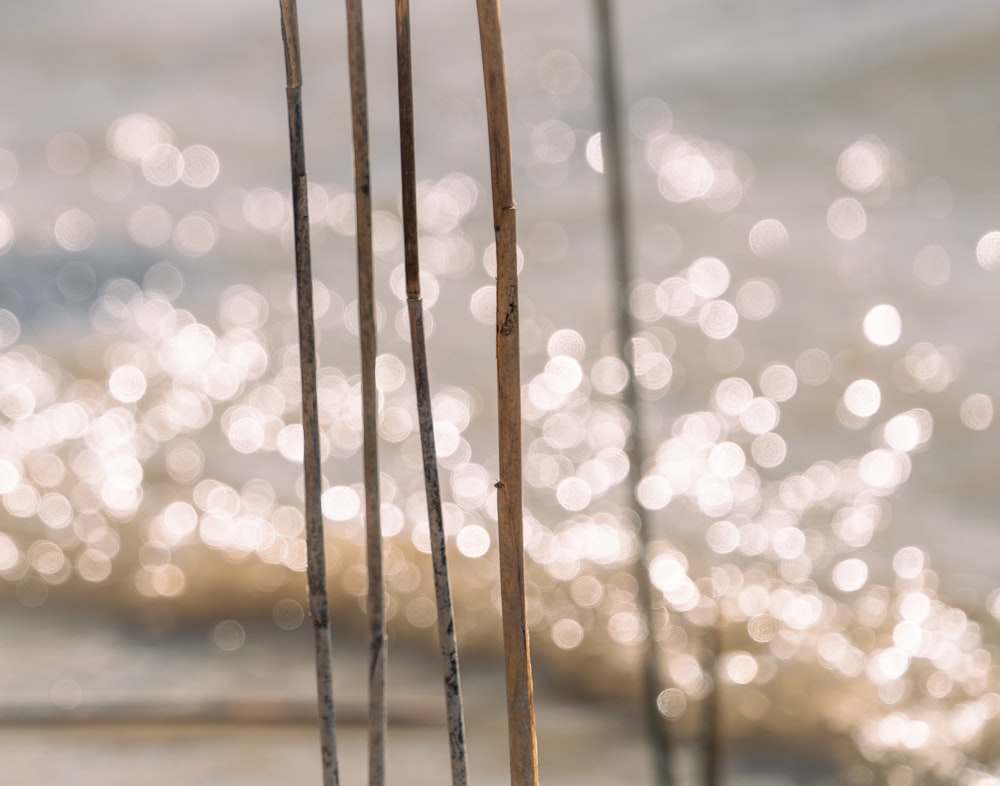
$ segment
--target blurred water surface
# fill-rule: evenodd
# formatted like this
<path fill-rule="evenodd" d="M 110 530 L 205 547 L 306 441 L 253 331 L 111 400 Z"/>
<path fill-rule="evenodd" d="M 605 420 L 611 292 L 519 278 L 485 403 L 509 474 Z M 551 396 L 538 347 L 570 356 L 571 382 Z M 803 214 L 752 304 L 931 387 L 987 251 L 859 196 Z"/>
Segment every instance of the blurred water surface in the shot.
<path fill-rule="evenodd" d="M 690 735 L 714 686 L 720 689 L 727 739 L 786 739 L 786 746 L 815 746 L 843 764 L 841 782 L 995 784 L 999 597 L 996 591 L 996 276 L 1000 266 L 1000 114 L 991 98 L 1000 12 L 993 3 L 667 2 L 630 1 L 617 9 L 636 272 L 627 302 L 642 330 L 634 342 L 647 454 L 639 495 L 655 527 L 651 571 L 660 611 L 654 630 L 671 683 L 660 707 Z M 137 695 L 144 700 L 238 695 L 246 682 L 298 700 L 309 698 L 308 653 L 282 660 L 286 634 L 302 642 L 304 552 L 297 486 L 300 443 L 283 70 L 275 4 L 61 2 L 6 7 L 0 31 L 0 474 L 0 594 L 23 610 L 0 619 L 9 705 L 70 709 Z M 635 606 L 635 523 L 621 485 L 627 473 L 604 200 L 593 23 L 587 4 L 507 2 L 504 9 L 521 251 L 529 620 L 541 673 L 578 697 L 629 695 L 645 630 Z M 462 647 L 488 653 L 498 642 L 492 258 L 485 124 L 474 5 L 447 1 L 413 11 L 421 246 L 434 404 Z M 346 629 L 359 630 L 365 583 L 350 138 L 343 9 L 309 0 L 300 4 L 317 307 L 331 587 Z M 402 281 L 393 24 L 389 6 L 366 8 L 379 306 L 383 513 L 392 634 L 422 652 L 434 623 Z M 495 681 L 481 700 L 484 769 L 506 777 Z M 156 744 L 120 761 L 123 771 L 175 761 L 175 750 L 154 733 Z M 225 774 L 192 773 L 193 783 L 277 782 L 251 764 Z M 187 690 L 149 680 L 179 658 L 195 677 Z M 24 752 L 18 784 L 53 779 Z M 137 646 L 153 653 L 147 669 L 113 665 Z M 5 749 L 25 751 L 36 730 L 4 731 Z M 84 642 L 61 621 L 67 612 L 94 625 Z M 209 757 L 258 745 L 249 738 L 207 747 Z M 541 740 L 565 727 L 566 717 L 541 715 Z M 552 741 L 560 762 L 586 732 Z M 635 720 L 595 710 L 613 729 L 634 729 Z M 306 730 L 274 754 L 298 760 Z M 711 657 L 708 630 L 719 630 L 723 651 Z M 644 755 L 634 740 L 615 764 Z M 816 783 L 787 765 L 788 783 Z M 744 758 L 736 769 L 749 784 L 754 769 Z M 107 660 L 104 676 L 79 672 Z M 423 682 L 401 677 L 401 695 Z"/>

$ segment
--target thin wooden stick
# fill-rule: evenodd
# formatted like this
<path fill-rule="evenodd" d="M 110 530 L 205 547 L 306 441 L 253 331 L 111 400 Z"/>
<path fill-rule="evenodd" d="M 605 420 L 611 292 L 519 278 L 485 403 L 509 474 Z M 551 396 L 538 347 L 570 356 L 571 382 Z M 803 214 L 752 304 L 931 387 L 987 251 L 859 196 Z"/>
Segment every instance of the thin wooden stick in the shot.
<path fill-rule="evenodd" d="M 387 657 L 382 542 L 378 461 L 377 394 L 375 375 L 377 352 L 374 287 L 370 182 L 370 165 L 363 13 L 361 0 L 346 0 L 346 6 L 354 156 L 357 252 L 364 448 L 364 475 L 366 510 L 366 558 L 368 570 L 367 608 L 370 636 L 369 685 L 369 786 L 381 786 L 385 783 L 387 716 L 386 679 Z"/>
<path fill-rule="evenodd" d="M 521 402 L 516 223 L 516 207 L 513 195 L 511 146 L 506 78 L 499 3 L 495 0 L 477 0 L 488 124 L 497 266 L 496 352 L 497 356 L 498 391 L 499 480 L 497 484 L 501 588 L 511 781 L 514 786 L 533 786 L 538 783 L 537 756 L 529 639 L 526 617 L 523 544 Z"/>
<path fill-rule="evenodd" d="M 402 213 L 404 236 L 404 265 L 419 426 L 437 608 L 438 637 L 443 663 L 453 786 L 465 786 L 468 778 L 464 720 L 456 636 L 447 561 L 447 554 L 435 444 L 419 274 L 412 77 L 409 8 L 409 0 L 396 0 L 396 21 L 402 196 Z"/>
<path fill-rule="evenodd" d="M 324 786 L 339 786 L 335 732 L 335 717 L 332 672 L 332 646 L 327 588 L 321 501 L 322 488 L 317 391 L 317 378 L 307 188 L 301 95 L 302 75 L 299 46 L 296 0 L 280 0 L 282 31 L 285 59 L 293 208 L 304 449 L 303 455 L 309 599 L 315 637 L 317 690 Z"/>
<path fill-rule="evenodd" d="M 663 682 L 655 630 L 655 618 L 652 602 L 653 592 L 648 571 L 648 553 L 652 536 L 650 519 L 636 496 L 644 453 L 642 442 L 643 427 L 635 376 L 634 357 L 630 344 L 636 329 L 628 305 L 632 274 L 631 251 L 627 226 L 626 178 L 622 141 L 619 132 L 618 91 L 613 20 L 609 0 L 595 0 L 596 22 L 600 54 L 602 125 L 601 144 L 612 235 L 614 265 L 617 282 L 617 327 L 621 358 L 629 371 L 623 393 L 623 403 L 631 423 L 626 440 L 625 450 L 629 463 L 628 483 L 632 507 L 639 520 L 639 553 L 636 560 L 639 610 L 648 631 L 643 660 L 642 706 L 648 738 L 654 757 L 656 783 L 660 786 L 671 786 L 673 780 L 671 743 L 666 720 L 659 710 L 657 701 Z"/>

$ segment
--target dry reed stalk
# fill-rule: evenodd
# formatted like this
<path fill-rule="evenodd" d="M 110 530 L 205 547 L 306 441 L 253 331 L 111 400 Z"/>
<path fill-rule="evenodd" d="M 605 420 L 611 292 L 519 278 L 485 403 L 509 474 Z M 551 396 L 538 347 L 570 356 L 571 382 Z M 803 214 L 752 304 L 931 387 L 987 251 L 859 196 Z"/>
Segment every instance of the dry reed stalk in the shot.
<path fill-rule="evenodd" d="M 500 478 L 497 484 L 501 589 L 511 782 L 515 786 L 533 786 L 538 783 L 536 742 L 529 640 L 526 618 L 523 544 L 521 402 L 516 221 L 516 207 L 513 195 L 511 148 L 507 89 L 499 3 L 495 0 L 477 0 L 487 113 L 497 266 L 496 348 L 498 383 L 498 425 Z"/>
<path fill-rule="evenodd" d="M 712 674 L 712 688 L 703 703 L 702 759 L 703 771 L 703 786 L 718 786 L 721 782 L 722 752 L 721 705 L 722 700 L 720 659 L 722 654 L 722 628 L 717 624 L 707 629 L 704 638 L 705 651 L 703 668 L 706 673 Z"/>
<path fill-rule="evenodd" d="M 303 458 L 309 601 L 315 636 L 317 691 L 324 786 L 337 786 L 339 782 L 335 734 L 335 717 L 332 672 L 332 646 L 327 588 L 321 498 L 322 485 L 317 394 L 317 376 L 307 188 L 301 93 L 302 79 L 296 0 L 280 0 L 282 31 L 285 60 L 293 209 L 304 449 Z"/>
<path fill-rule="evenodd" d="M 375 312 L 372 235 L 372 210 L 370 190 L 370 164 L 363 13 L 361 0 L 346 0 L 349 67 L 353 132 L 359 312 L 361 355 L 364 486 L 366 505 L 366 558 L 368 573 L 367 609 L 370 639 L 369 682 L 369 786 L 381 786 L 385 783 L 387 715 L 386 679 L 387 651 L 378 459 L 377 398 L 375 371 L 377 352 L 377 332 Z"/>
<path fill-rule="evenodd" d="M 447 561 L 447 543 L 444 530 L 435 443 L 419 273 L 412 76 L 409 0 L 395 0 L 396 22 L 403 230 L 404 234 L 404 266 L 419 427 L 437 609 L 437 623 L 440 648 L 443 664 L 453 786 L 465 786 L 467 782 L 467 759 L 458 654 Z"/>
<path fill-rule="evenodd" d="M 609 0 L 595 0 L 596 22 L 599 48 L 602 124 L 601 146 L 606 181 L 618 299 L 616 313 L 620 355 L 628 370 L 627 382 L 623 390 L 623 404 L 631 424 L 626 441 L 625 450 L 629 463 L 628 484 L 632 507 L 639 521 L 639 553 L 636 559 L 639 610 L 648 632 L 643 659 L 642 704 L 648 738 L 653 753 L 656 782 L 659 786 L 669 786 L 673 783 L 672 756 L 669 732 L 665 718 L 659 711 L 657 700 L 664 684 L 655 631 L 655 614 L 652 602 L 653 592 L 648 571 L 648 554 L 652 536 L 649 518 L 637 497 L 644 451 L 641 438 L 643 430 L 631 343 L 635 332 L 634 320 L 629 310 L 629 294 L 632 278 L 631 252 L 627 222 L 626 178 L 623 148 L 619 128 L 617 61 L 614 44 L 615 30 Z"/>

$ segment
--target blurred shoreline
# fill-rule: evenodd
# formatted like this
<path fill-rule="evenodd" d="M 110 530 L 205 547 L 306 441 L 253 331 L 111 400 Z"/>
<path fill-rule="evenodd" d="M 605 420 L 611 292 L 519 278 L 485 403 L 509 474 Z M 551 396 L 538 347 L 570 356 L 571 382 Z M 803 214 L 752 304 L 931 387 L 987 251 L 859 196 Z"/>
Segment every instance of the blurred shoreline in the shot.
<path fill-rule="evenodd" d="M 0 614 L 0 630 L 19 641 L 17 652 L 6 653 L 0 708 L 0 753 L 23 784 L 51 782 L 78 767 L 71 752 L 86 746 L 89 772 L 122 784 L 134 758 L 178 750 L 162 773 L 149 774 L 165 783 L 186 771 L 188 784 L 278 782 L 273 762 L 282 761 L 288 783 L 309 782 L 318 766 L 310 752 L 316 736 L 310 637 L 307 630 L 282 631 L 273 625 L 247 622 L 241 646 L 223 650 L 212 626 L 195 626 L 169 634 L 151 634 L 119 622 L 49 612 L 42 627 L 36 614 Z M 553 681 L 553 666 L 540 663 L 536 673 L 536 702 L 541 768 L 546 783 L 639 783 L 647 781 L 650 762 L 633 697 L 580 701 L 562 676 Z M 430 648 L 390 642 L 389 783 L 437 784 L 447 753 L 439 664 Z M 800 739 L 793 754 L 786 740 L 761 734 L 725 741 L 725 767 L 739 786 L 763 782 L 839 786 L 835 773 L 844 750 L 820 736 Z M 506 763 L 499 739 L 506 739 L 502 664 L 494 657 L 476 655 L 462 659 L 471 768 L 478 783 L 505 783 Z M 334 658 L 336 699 L 343 770 L 357 779 L 365 766 L 366 649 L 355 635 L 336 635 Z M 681 736 L 677 763 L 681 773 L 698 766 L 698 750 Z M 79 656 L 68 662 L 53 650 L 53 641 L 72 641 Z M 57 744 L 65 754 L 43 761 L 39 751 Z M 261 772 L 247 755 L 249 744 L 265 762 Z"/>

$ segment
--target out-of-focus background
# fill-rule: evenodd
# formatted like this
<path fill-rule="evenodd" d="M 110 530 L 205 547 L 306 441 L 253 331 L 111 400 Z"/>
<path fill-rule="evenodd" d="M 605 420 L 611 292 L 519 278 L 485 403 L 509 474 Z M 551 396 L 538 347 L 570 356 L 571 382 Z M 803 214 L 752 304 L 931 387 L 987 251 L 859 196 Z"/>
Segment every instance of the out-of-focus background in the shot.
<path fill-rule="evenodd" d="M 994 99 L 1000 11 L 993 2 L 632 2 L 616 4 L 636 280 L 629 287 L 646 452 L 638 494 L 653 523 L 654 634 L 669 684 L 659 703 L 681 741 L 681 770 L 695 776 L 707 700 L 717 701 L 729 784 L 997 784 L 998 643 L 995 392 L 999 389 L 1000 117 Z M 283 64 L 276 2 L 10 3 L 0 14 L 0 719 L 3 783 L 305 784 L 318 780 L 299 489 L 299 415 Z M 592 9 L 587 3 L 510 1 L 503 6 L 521 246 L 528 598 L 538 693 L 541 772 L 545 783 L 641 783 L 652 778 L 635 702 L 638 658 L 648 633 L 636 608 L 636 524 L 625 494 L 623 367 L 616 358 Z M 487 145 L 474 4 L 447 1 L 412 10 L 421 246 L 435 420 L 469 707 L 470 764 L 474 783 L 507 781 L 496 567 L 493 279 Z M 324 492 L 345 777 L 364 775 L 364 573 L 353 195 L 343 8 L 307 0 L 300 4 L 325 462 Z M 402 276 L 393 20 L 389 3 L 366 8 L 380 334 L 382 509 L 390 602 L 390 784 L 448 777 Z"/>

